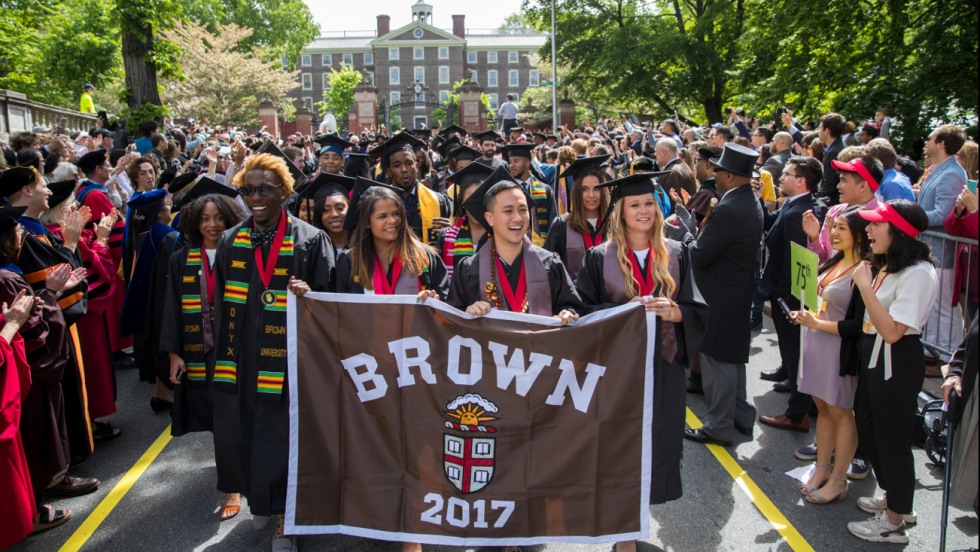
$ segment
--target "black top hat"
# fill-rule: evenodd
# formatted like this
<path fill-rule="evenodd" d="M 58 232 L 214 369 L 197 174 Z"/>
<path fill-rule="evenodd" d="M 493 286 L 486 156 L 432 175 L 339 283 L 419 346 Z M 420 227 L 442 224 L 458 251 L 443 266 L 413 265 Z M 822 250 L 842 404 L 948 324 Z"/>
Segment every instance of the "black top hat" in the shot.
<path fill-rule="evenodd" d="M 751 178 L 760 178 L 760 173 L 754 169 L 755 163 L 758 158 L 758 153 L 750 148 L 730 143 L 726 143 L 720 157 L 712 158 L 708 161 L 719 170 L 726 171 L 741 176 Z"/>

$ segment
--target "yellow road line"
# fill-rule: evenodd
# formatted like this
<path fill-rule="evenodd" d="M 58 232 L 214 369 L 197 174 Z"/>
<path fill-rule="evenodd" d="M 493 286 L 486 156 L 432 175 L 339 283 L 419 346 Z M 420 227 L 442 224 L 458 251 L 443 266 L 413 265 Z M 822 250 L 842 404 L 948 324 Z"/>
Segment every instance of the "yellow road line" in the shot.
<path fill-rule="evenodd" d="M 145 471 L 161 452 L 171 439 L 171 428 L 169 424 L 159 436 L 86 519 L 58 551 L 61 552 L 74 552 L 79 550 L 94 533 L 106 518 L 139 479 Z"/>
<path fill-rule="evenodd" d="M 813 548 L 770 500 L 724 447 L 712 444 L 707 444 L 708 449 L 753 503 L 795 552 L 813 552 Z M 702 423 L 691 410 L 687 407 L 686 418 L 687 423 L 693 430 L 702 427 Z"/>

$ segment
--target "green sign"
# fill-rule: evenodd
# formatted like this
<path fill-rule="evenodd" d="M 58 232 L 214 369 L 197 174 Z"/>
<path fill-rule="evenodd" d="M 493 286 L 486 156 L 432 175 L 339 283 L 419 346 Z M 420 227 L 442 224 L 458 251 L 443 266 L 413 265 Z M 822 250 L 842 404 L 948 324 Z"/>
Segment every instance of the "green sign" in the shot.
<path fill-rule="evenodd" d="M 819 260 L 817 254 L 810 251 L 805 247 L 793 242 L 791 246 L 791 290 L 794 297 L 802 297 L 803 304 L 808 308 L 815 311 L 819 310 L 817 289 L 818 285 L 817 277 Z"/>

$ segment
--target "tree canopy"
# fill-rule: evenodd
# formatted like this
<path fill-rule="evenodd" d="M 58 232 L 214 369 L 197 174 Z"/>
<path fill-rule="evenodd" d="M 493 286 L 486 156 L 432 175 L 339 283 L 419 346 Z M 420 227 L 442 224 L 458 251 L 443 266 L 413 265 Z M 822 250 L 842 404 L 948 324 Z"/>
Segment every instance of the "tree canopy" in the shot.
<path fill-rule="evenodd" d="M 324 100 L 317 103 L 320 116 L 332 112 L 337 119 L 339 127 L 345 127 L 350 109 L 354 101 L 354 88 L 363 81 L 364 75 L 349 65 L 343 63 L 339 71 L 331 69 L 328 79 L 328 89 L 323 92 Z"/>

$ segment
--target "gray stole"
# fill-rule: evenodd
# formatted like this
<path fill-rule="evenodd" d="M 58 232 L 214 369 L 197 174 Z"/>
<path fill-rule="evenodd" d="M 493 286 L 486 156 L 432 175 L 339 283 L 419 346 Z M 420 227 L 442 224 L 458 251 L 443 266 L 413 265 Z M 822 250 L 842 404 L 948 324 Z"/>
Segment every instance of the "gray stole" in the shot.
<path fill-rule="evenodd" d="M 566 246 L 565 256 L 567 261 L 566 268 L 574 282 L 577 278 L 577 275 L 583 259 L 587 251 L 585 242 L 582 235 L 571 227 L 570 222 L 570 216 L 565 220 Z"/>
<path fill-rule="evenodd" d="M 547 270 L 535 251 L 529 239 L 525 236 L 523 241 L 522 268 L 524 272 L 528 299 L 528 313 L 549 317 L 553 315 L 550 284 Z M 486 284 L 492 281 L 491 276 L 491 270 L 496 270 L 496 267 L 491 267 L 490 251 L 492 244 L 486 244 L 477 250 L 479 282 L 481 286 L 481 292 L 485 292 Z M 501 298 L 501 307 L 510 310 L 502 290 L 497 290 Z M 490 301 L 485 295 L 481 300 Z"/>
<path fill-rule="evenodd" d="M 604 291 L 609 301 L 621 304 L 627 302 L 626 285 L 617 257 L 617 247 L 614 242 L 608 241 L 596 247 L 606 247 L 603 259 L 603 269 Z M 661 356 L 668 362 L 673 362 L 677 353 L 676 333 L 672 322 L 661 320 L 662 340 L 660 347 Z M 679 290 L 681 280 L 678 258 L 678 244 L 672 240 L 664 240 L 668 256 L 668 271 L 676 286 L 673 299 L 675 299 Z M 648 264 L 654 260 L 651 252 L 647 260 Z"/>
<path fill-rule="evenodd" d="M 404 263 L 398 279 L 395 283 L 394 291 L 394 295 L 417 295 L 420 290 L 419 278 L 408 270 Z M 387 278 L 387 274 L 383 274 L 381 278 Z M 376 295 L 379 290 L 373 290 Z"/>

